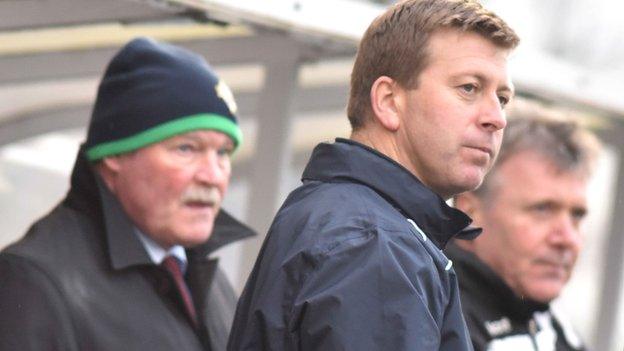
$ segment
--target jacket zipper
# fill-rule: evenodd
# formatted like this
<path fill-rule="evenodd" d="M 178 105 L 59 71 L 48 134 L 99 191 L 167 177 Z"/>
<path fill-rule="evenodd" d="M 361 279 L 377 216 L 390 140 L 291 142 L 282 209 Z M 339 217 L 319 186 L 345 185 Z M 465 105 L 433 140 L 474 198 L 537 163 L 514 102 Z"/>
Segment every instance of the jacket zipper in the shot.
<path fill-rule="evenodd" d="M 539 351 L 539 350 L 536 338 L 537 331 L 537 327 L 536 323 L 534 319 L 530 319 L 528 323 L 528 329 L 531 341 L 532 344 L 535 351 Z"/>

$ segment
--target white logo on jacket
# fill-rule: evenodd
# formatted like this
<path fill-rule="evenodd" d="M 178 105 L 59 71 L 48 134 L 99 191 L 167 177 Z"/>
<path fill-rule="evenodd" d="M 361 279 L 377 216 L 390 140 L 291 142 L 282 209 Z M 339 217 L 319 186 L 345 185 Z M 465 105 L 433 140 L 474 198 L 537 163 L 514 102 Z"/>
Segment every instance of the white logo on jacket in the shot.
<path fill-rule="evenodd" d="M 535 343 L 539 351 L 555 351 L 557 336 L 556 332 L 552 324 L 551 318 L 552 318 L 549 312 L 536 312 L 534 315 L 534 319 L 537 325 L 538 329 L 534 336 Z M 531 350 L 535 349 L 533 342 L 529 334 L 519 334 L 492 340 L 488 346 L 487 351 L 512 351 Z"/>
<path fill-rule="evenodd" d="M 512 329 L 511 322 L 508 317 L 503 317 L 502 319 L 490 321 L 485 321 L 484 325 L 490 336 L 494 337 L 510 332 Z"/>

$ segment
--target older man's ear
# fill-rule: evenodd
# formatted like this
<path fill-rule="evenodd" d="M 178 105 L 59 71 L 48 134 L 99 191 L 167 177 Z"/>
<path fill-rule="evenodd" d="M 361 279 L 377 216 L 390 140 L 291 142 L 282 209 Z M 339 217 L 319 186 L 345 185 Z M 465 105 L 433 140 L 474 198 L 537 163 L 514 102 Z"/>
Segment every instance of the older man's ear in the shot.
<path fill-rule="evenodd" d="M 114 179 L 122 167 L 120 161 L 120 156 L 110 156 L 102 159 L 96 163 L 93 167 L 95 171 L 99 174 L 106 185 L 112 193 L 115 193 L 115 184 Z"/>

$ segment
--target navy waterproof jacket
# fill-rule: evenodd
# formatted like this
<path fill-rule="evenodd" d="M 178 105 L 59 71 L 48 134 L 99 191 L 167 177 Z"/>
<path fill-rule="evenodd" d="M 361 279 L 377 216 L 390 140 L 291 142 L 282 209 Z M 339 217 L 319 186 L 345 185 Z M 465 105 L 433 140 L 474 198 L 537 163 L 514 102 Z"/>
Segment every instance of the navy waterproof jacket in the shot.
<path fill-rule="evenodd" d="M 395 161 L 365 146 L 350 140 L 338 139 L 332 144 L 321 144 L 316 147 L 303 175 L 304 184 L 290 194 L 275 218 L 238 305 L 227 350 L 388 350 L 399 351 L 438 350 L 459 351 L 472 349 L 461 310 L 456 277 L 451 264 L 441 250 L 452 236 L 475 236 L 479 230 L 465 230 L 471 221 L 465 214 L 451 207 Z"/>

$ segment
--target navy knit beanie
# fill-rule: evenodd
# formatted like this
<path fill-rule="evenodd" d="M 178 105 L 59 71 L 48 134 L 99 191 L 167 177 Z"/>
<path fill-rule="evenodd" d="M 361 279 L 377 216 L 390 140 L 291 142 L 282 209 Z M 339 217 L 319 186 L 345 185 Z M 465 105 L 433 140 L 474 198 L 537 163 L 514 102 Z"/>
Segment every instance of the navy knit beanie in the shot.
<path fill-rule="evenodd" d="M 129 152 L 176 135 L 199 129 L 215 130 L 230 136 L 236 148 L 242 143 L 242 135 L 235 116 L 236 108 L 231 92 L 224 82 L 220 81 L 211 68 L 201 56 L 184 49 L 145 38 L 139 38 L 130 42 L 117 53 L 108 66 L 100 84 L 85 143 L 87 158 L 91 161 L 96 161 L 105 157 Z"/>

